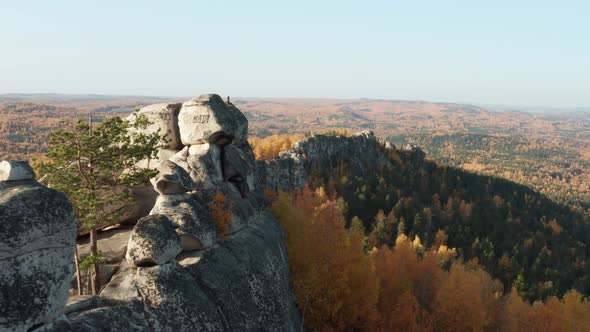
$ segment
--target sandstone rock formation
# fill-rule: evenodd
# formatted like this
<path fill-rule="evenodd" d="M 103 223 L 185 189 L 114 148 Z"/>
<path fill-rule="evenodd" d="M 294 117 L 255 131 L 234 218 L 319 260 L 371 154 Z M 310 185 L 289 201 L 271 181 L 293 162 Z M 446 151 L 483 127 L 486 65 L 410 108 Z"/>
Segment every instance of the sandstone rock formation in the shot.
<path fill-rule="evenodd" d="M 12 162 L 0 162 L 3 174 L 0 184 L 0 331 L 25 331 L 35 325 L 50 321 L 61 314 L 66 304 L 69 286 L 73 271 L 73 258 L 77 229 L 72 208 L 64 195 L 35 182 L 33 172 L 26 162 Z"/>

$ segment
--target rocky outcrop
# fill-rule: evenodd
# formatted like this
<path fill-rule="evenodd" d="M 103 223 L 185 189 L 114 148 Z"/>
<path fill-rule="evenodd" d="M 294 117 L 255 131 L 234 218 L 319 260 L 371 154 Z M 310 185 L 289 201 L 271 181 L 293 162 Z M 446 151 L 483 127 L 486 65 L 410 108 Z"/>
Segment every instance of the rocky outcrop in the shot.
<path fill-rule="evenodd" d="M 73 259 L 77 229 L 72 208 L 65 196 L 36 182 L 31 168 L 25 162 L 10 162 L 0 163 L 8 176 L 2 178 L 10 180 L 0 182 L 0 331 L 26 331 L 32 326 L 53 320 L 62 313 L 66 303 L 70 281 L 73 273 Z"/>
<path fill-rule="evenodd" d="M 127 332 L 133 317 L 139 317 L 148 324 L 132 330 L 155 331 L 166 330 L 189 331 L 201 330 L 210 331 L 289 331 L 300 330 L 301 322 L 288 283 L 288 272 L 287 259 L 281 226 L 269 212 L 265 211 L 251 218 L 248 225 L 208 250 L 186 252 L 177 257 L 176 261 L 148 267 L 130 268 L 125 264 L 101 293 L 103 303 L 82 315 L 69 315 L 68 324 L 76 326 L 103 319 L 100 326 L 107 330 L 124 325 Z M 119 312 L 127 312 L 131 317 L 120 316 Z M 92 313 L 92 320 L 85 316 Z"/>
<path fill-rule="evenodd" d="M 65 315 L 39 327 L 38 331 L 99 330 L 140 331 L 252 331 L 257 330 L 292 331 L 301 329 L 301 323 L 289 285 L 287 258 L 281 226 L 269 211 L 262 191 L 256 180 L 256 164 L 252 149 L 247 142 L 248 123 L 242 113 L 231 104 L 226 105 L 218 95 L 205 95 L 184 103 L 178 114 L 178 125 L 182 145 L 161 150 L 168 157 L 157 161 L 159 174 L 151 181 L 158 196 L 150 212 L 135 225 L 128 242 L 126 256 L 115 274 L 105 286 L 96 300 L 79 301 L 66 308 Z M 210 212 L 210 205 L 217 193 L 223 194 L 231 217 L 230 229 L 226 237 L 218 236 L 216 226 Z M 145 114 L 174 114 L 168 105 L 142 108 Z M 174 128 L 166 120 L 156 127 Z"/>
<path fill-rule="evenodd" d="M 347 165 L 354 174 L 364 175 L 373 170 L 376 165 L 386 162 L 387 158 L 383 152 L 384 148 L 377 139 L 372 131 L 364 131 L 349 137 L 336 136 L 314 135 L 302 140 L 294 144 L 294 151 L 302 156 L 306 161 L 306 168 L 311 169 L 311 168 L 322 171 L 329 171 L 339 166 L 338 163 L 342 160 L 346 161 Z"/>

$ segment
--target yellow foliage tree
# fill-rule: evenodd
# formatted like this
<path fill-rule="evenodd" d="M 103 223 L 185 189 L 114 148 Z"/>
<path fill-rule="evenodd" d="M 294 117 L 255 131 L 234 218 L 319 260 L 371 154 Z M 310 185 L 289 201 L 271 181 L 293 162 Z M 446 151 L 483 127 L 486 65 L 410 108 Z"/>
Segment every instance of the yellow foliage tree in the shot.
<path fill-rule="evenodd" d="M 438 331 L 482 331 L 486 324 L 486 312 L 484 302 L 481 296 L 482 291 L 479 279 L 473 274 L 466 270 L 462 264 L 454 264 L 448 276 L 443 282 L 437 294 L 434 305 L 433 310 L 434 321 Z"/>
<path fill-rule="evenodd" d="M 321 191 L 314 192 L 305 187 L 301 192 L 291 197 L 284 193 L 279 193 L 272 206 L 273 211 L 284 227 L 289 265 L 291 287 L 298 300 L 300 309 L 306 326 L 323 331 L 361 329 L 377 319 L 376 303 L 379 292 L 375 272 L 369 257 L 364 255 L 362 247 L 364 231 L 357 222 L 348 233 L 345 228 L 345 221 L 336 201 L 328 199 Z"/>
<path fill-rule="evenodd" d="M 276 134 L 263 138 L 250 136 L 248 140 L 253 149 L 256 159 L 272 159 L 277 158 L 280 152 L 292 149 L 294 143 L 306 137 L 302 134 L 288 134 L 282 135 Z"/>

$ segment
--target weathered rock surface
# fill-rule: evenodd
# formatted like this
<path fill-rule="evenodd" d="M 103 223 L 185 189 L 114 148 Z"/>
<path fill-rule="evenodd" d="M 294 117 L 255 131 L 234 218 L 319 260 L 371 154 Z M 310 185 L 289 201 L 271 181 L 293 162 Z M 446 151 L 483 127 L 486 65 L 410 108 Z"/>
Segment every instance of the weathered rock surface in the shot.
<path fill-rule="evenodd" d="M 300 329 L 298 314 L 293 305 L 293 298 L 288 285 L 288 273 L 287 258 L 280 224 L 270 213 L 266 212 L 258 216 L 256 221 L 251 223 L 229 240 L 221 243 L 219 248 L 205 252 L 202 258 L 195 264 L 189 264 L 184 268 L 190 272 L 202 288 L 207 289 L 218 305 L 227 325 L 227 330 L 236 331 L 252 331 L 256 330 L 285 331 Z"/>
<path fill-rule="evenodd" d="M 235 145 L 231 144 L 224 146 L 222 153 L 222 159 L 224 180 L 235 184 L 243 196 L 247 194 L 250 190 L 250 186 L 248 185 L 247 180 L 254 173 L 255 161 L 254 156 L 249 145 L 244 145 L 244 150 Z M 243 151 L 248 149 L 250 151 Z"/>
<path fill-rule="evenodd" d="M 282 229 L 279 223 L 267 210 L 251 219 L 246 227 L 210 249 L 185 257 L 180 256 L 182 264 L 171 262 L 161 265 L 134 269 L 123 266 L 101 293 L 103 306 L 76 314 L 72 313 L 67 318 L 59 320 L 50 327 L 46 326 L 42 331 L 92 331 L 96 330 L 115 331 L 213 331 L 301 331 L 301 322 L 294 303 L 294 298 L 288 286 L 288 269 Z"/>
<path fill-rule="evenodd" d="M 22 181 L 0 182 L 0 331 L 25 331 L 34 325 L 52 320 L 60 315 L 66 303 L 70 282 L 73 272 L 73 259 L 77 229 L 72 208 L 64 195 L 54 190 L 47 188 L 32 180 Z"/>
<path fill-rule="evenodd" d="M 189 148 L 188 153 L 187 161 L 190 172 L 191 179 L 202 189 L 210 189 L 223 180 L 223 176 L 221 164 L 221 150 L 217 144 L 206 144 L 194 145 Z"/>
<path fill-rule="evenodd" d="M 137 288 L 146 304 L 146 311 L 150 312 L 147 321 L 152 330 L 157 331 L 165 330 L 174 331 L 224 331 L 224 319 L 216 303 L 209 298 L 203 288 L 199 287 L 194 278 L 174 261 L 164 265 L 139 269 L 136 276 Z"/>
<path fill-rule="evenodd" d="M 151 215 L 140 219 L 134 228 L 129 239 L 126 257 L 128 263 L 132 266 L 137 267 L 159 265 L 172 261 L 182 251 L 180 239 L 175 230 L 175 227 L 166 216 L 160 215 Z"/>
<path fill-rule="evenodd" d="M 206 248 L 211 246 L 216 239 L 216 230 L 214 222 L 211 218 L 207 207 L 202 204 L 191 194 L 183 194 L 181 195 L 163 195 L 159 196 L 150 214 L 156 214 L 165 215 L 177 227 L 176 231 L 180 234 L 183 245 L 183 250 L 193 250 Z M 192 241 L 197 240 L 198 242 Z"/>
<path fill-rule="evenodd" d="M 139 186 L 135 186 L 130 189 L 130 193 L 134 200 L 132 205 L 127 209 L 125 214 L 121 219 L 121 223 L 129 225 L 134 225 L 142 217 L 147 215 L 152 208 L 157 198 L 158 194 L 151 185 L 148 186 L 144 185 Z"/>
<path fill-rule="evenodd" d="M 163 103 L 146 106 L 142 108 L 138 111 L 138 115 L 145 115 L 150 123 L 145 129 L 138 129 L 133 131 L 151 134 L 159 131 L 159 135 L 161 136 L 160 144 L 168 149 L 177 150 L 181 149 L 182 147 L 178 125 L 178 115 L 181 105 L 180 103 Z M 128 117 L 126 119 L 133 123 L 135 122 L 136 116 L 132 114 Z"/>
<path fill-rule="evenodd" d="M 100 297 L 103 299 L 122 301 L 139 300 L 140 295 L 136 287 L 136 281 L 135 283 L 134 273 L 127 260 L 123 260 L 120 265 L 118 270 L 107 285 L 104 287 L 100 293 Z"/>
<path fill-rule="evenodd" d="M 287 157 L 268 160 L 256 160 L 256 174 L 254 179 L 260 187 L 269 189 L 275 191 L 283 191 L 287 192 L 295 189 L 299 189 L 303 187 L 307 180 L 307 175 L 304 166 L 303 160 L 297 157 Z"/>
<path fill-rule="evenodd" d="M 181 167 L 171 161 L 168 160 L 161 163 L 158 167 L 159 174 L 156 177 L 151 179 L 154 188 L 158 193 L 166 195 L 175 194 L 182 194 L 196 189 L 196 185 L 191 179 L 188 173 Z"/>
<path fill-rule="evenodd" d="M 240 143 L 245 142 L 247 138 L 248 122 L 244 115 L 237 108 L 232 105 L 227 105 L 220 96 L 214 94 L 202 95 L 187 102 L 183 103 L 178 117 L 181 140 L 184 145 L 196 145 L 206 143 L 226 144 L 231 142 Z"/>
<path fill-rule="evenodd" d="M 21 161 L 12 160 L 8 161 L 4 161 L 0 162 L 0 181 L 14 181 L 31 180 L 35 179 L 35 173 L 27 161 Z"/>

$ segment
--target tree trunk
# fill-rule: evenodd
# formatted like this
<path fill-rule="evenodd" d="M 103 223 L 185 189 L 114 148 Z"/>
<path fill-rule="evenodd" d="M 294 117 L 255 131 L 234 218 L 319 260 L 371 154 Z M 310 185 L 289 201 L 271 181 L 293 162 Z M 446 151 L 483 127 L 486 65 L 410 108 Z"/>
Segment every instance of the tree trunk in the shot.
<path fill-rule="evenodd" d="M 91 288 L 92 295 L 97 295 L 100 289 L 99 272 L 99 264 L 94 262 L 91 266 Z M 98 255 L 97 242 L 97 233 L 96 229 L 90 229 L 90 253 L 95 259 Z"/>
<path fill-rule="evenodd" d="M 80 265 L 79 256 L 77 247 L 77 243 L 75 246 L 75 265 L 76 275 L 77 291 L 78 295 L 82 295 L 82 282 L 81 273 L 79 265 Z"/>

